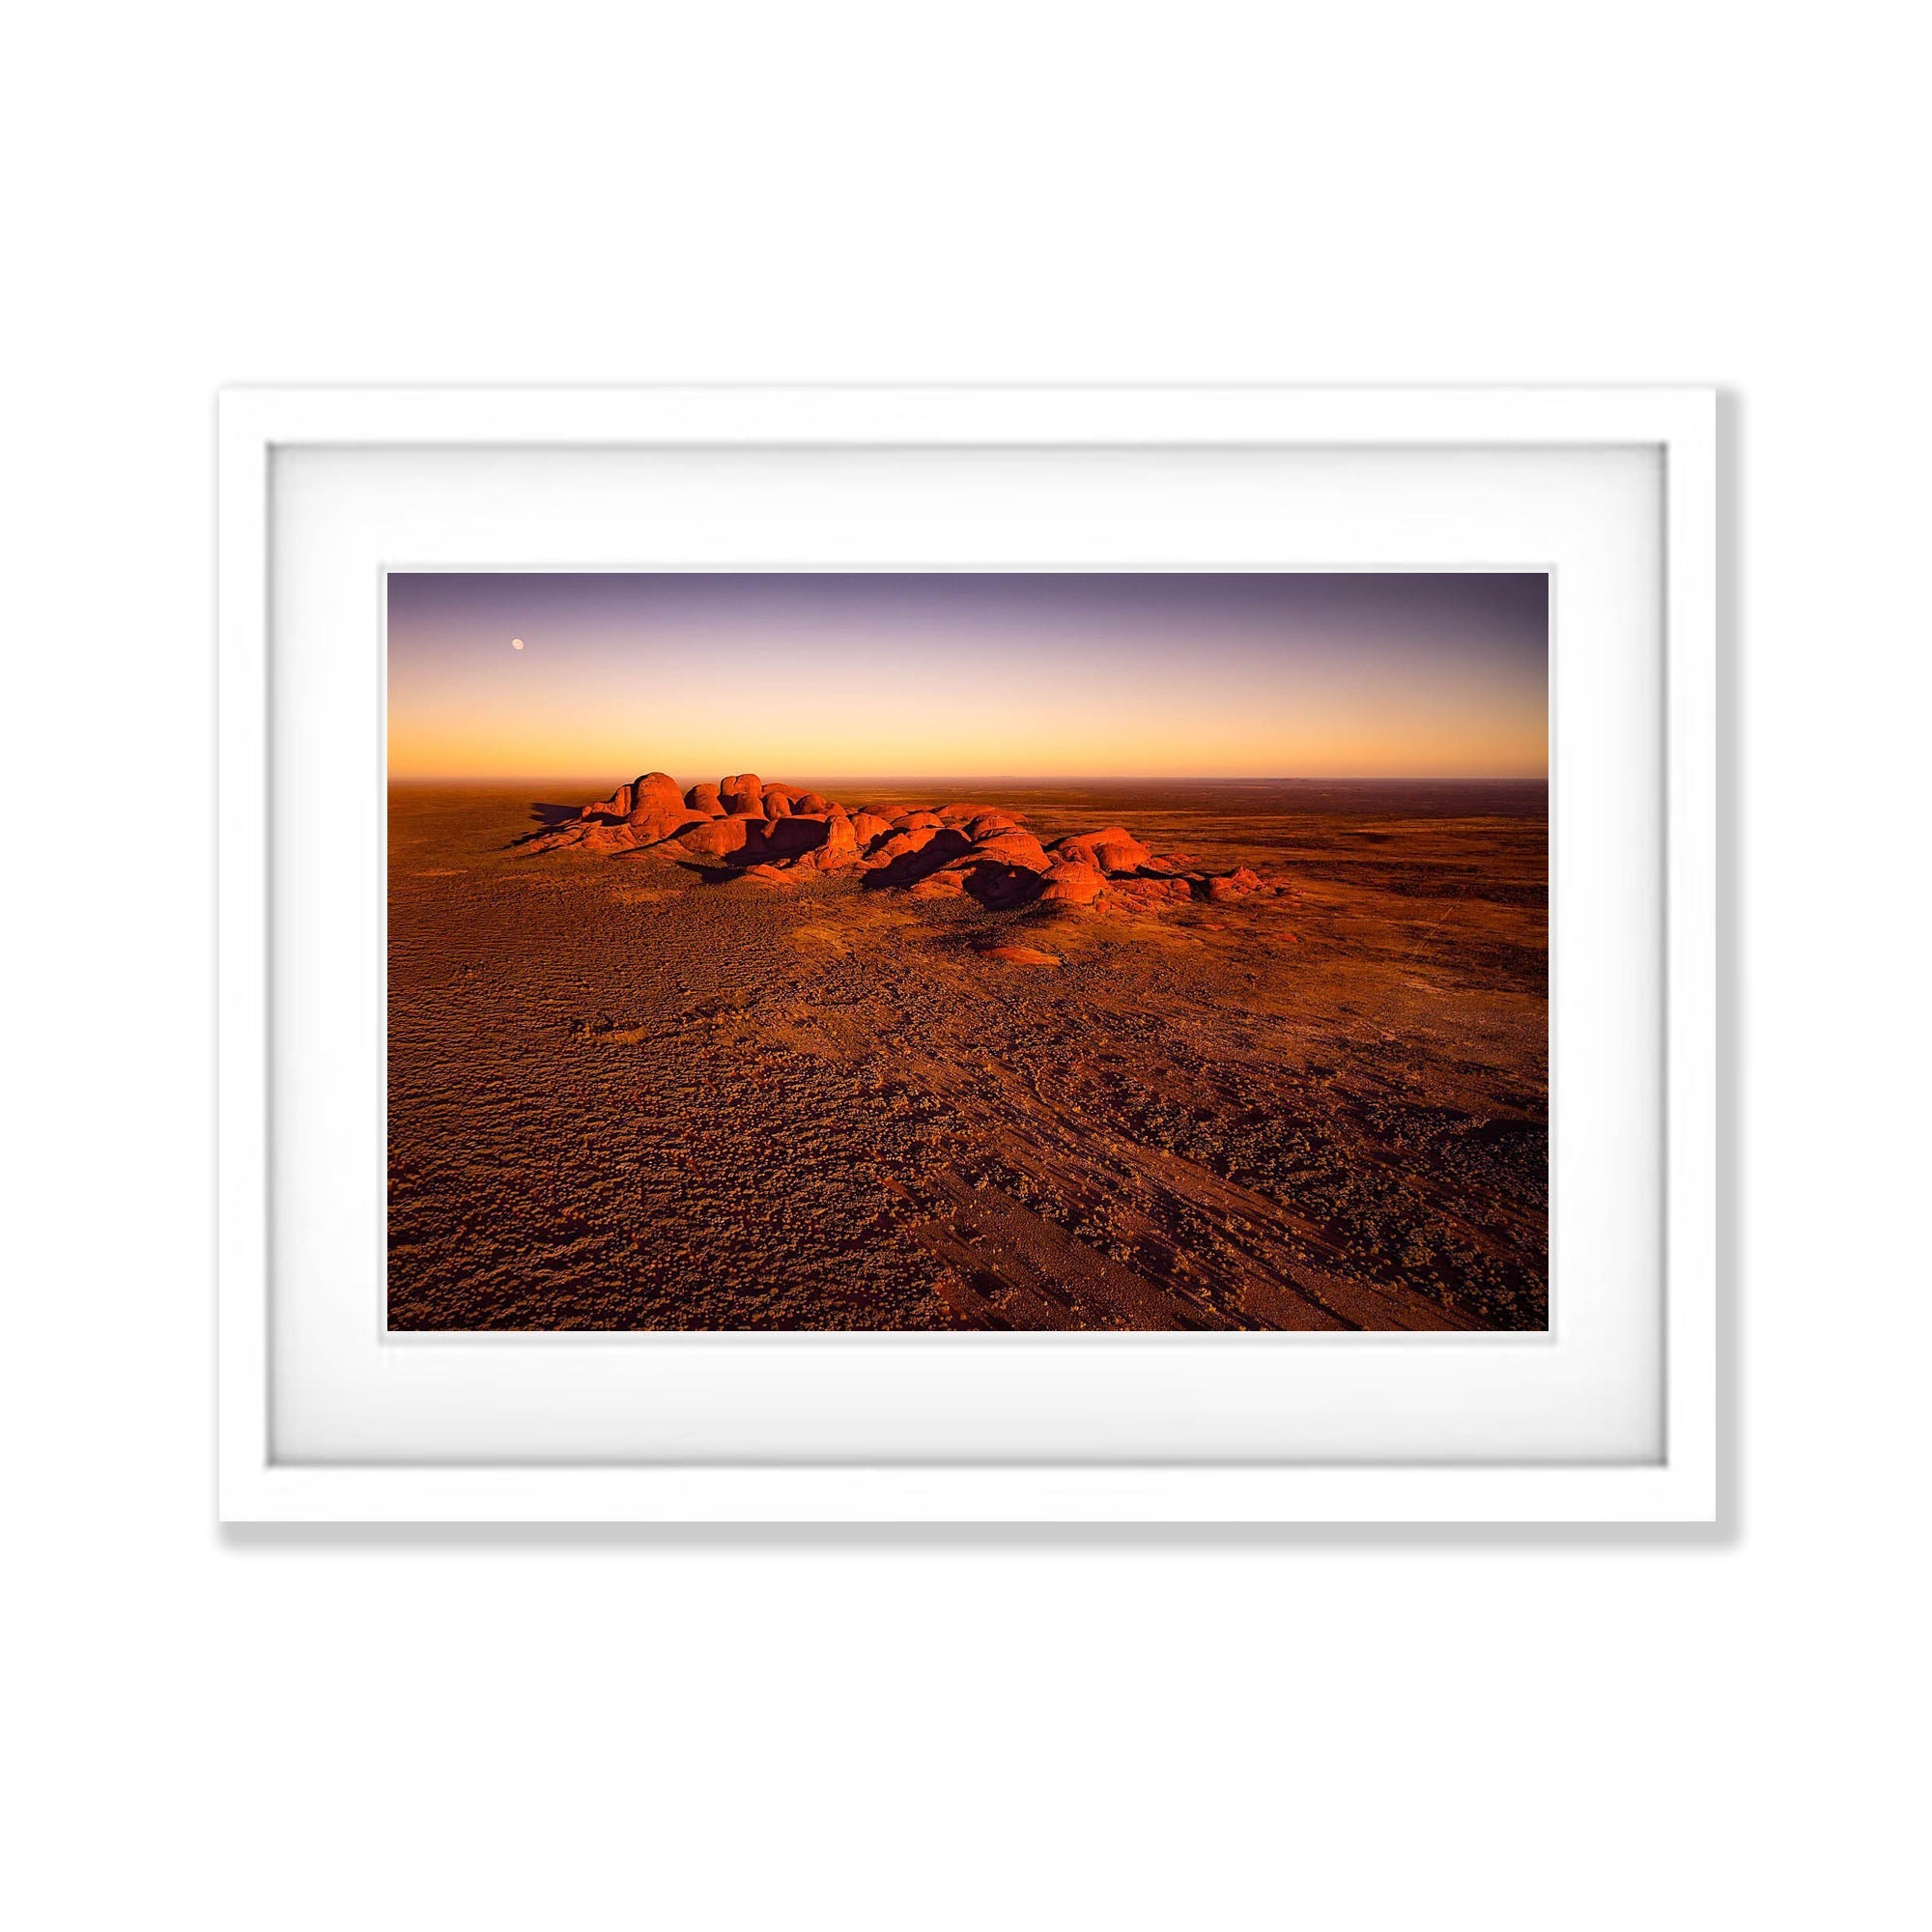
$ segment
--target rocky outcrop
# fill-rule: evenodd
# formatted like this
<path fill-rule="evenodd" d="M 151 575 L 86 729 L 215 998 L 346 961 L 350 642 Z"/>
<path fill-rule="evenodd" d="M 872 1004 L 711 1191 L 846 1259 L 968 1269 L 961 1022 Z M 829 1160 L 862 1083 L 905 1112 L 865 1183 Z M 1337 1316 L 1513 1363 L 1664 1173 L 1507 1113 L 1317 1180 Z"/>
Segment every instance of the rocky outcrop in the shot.
<path fill-rule="evenodd" d="M 1038 949 L 1017 944 L 1001 944 L 982 949 L 980 956 L 1009 963 L 1038 967 L 1057 968 L 1064 964 L 1060 957 Z"/>
<path fill-rule="evenodd" d="M 1152 856 L 1149 848 L 1122 826 L 1111 826 L 1090 834 L 1071 835 L 1058 841 L 1055 849 L 1067 859 L 1094 866 L 1110 875 L 1131 873 L 1148 865 Z"/>
<path fill-rule="evenodd" d="M 653 844 L 677 835 L 696 815 L 687 808 L 682 790 L 668 775 L 656 771 L 639 777 L 629 786 L 619 788 L 619 797 L 629 793 L 630 807 L 622 815 L 624 824 L 633 830 L 638 844 Z"/>
<path fill-rule="evenodd" d="M 1244 866 L 1219 875 L 1197 868 L 1184 854 L 1156 855 L 1125 826 L 1111 825 L 1042 843 L 1016 813 L 970 802 L 851 810 L 815 792 L 741 774 L 682 788 L 666 773 L 651 771 L 581 809 L 576 816 L 521 841 L 524 851 L 614 854 L 647 849 L 765 885 L 784 885 L 812 874 L 856 874 L 871 887 L 900 889 L 919 900 L 971 899 L 994 908 L 1033 905 L 1059 912 L 1155 912 L 1195 901 L 1224 904 L 1257 894 L 1283 895 L 1288 887 Z"/>
<path fill-rule="evenodd" d="M 686 829 L 680 836 L 678 842 L 690 855 L 724 860 L 746 849 L 752 824 L 760 823 L 741 815 L 708 820 L 703 824 Z"/>
<path fill-rule="evenodd" d="M 1042 902 L 1072 907 L 1090 906 L 1106 891 L 1109 883 L 1106 874 L 1096 867 L 1078 861 L 1056 864 L 1046 873 L 1041 895 Z"/>

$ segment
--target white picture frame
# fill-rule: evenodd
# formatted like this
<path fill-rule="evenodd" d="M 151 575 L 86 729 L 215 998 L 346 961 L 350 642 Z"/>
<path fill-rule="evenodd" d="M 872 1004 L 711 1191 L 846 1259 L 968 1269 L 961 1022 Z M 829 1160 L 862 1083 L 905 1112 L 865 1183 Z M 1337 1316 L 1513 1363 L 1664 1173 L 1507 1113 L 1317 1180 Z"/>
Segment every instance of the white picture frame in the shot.
<path fill-rule="evenodd" d="M 219 407 L 219 1515 L 232 1521 L 841 1521 L 1712 1522 L 1719 1512 L 1716 1074 L 1716 398 L 1708 389 L 888 388 L 237 389 Z M 478 1453 L 440 1462 L 383 1450 L 301 1460 L 277 1453 L 270 1179 L 272 804 L 270 705 L 275 663 L 273 481 L 279 457 L 302 449 L 468 452 L 513 464 L 519 452 L 832 450 L 877 465 L 937 451 L 1201 451 L 1377 452 L 1646 451 L 1659 467 L 1662 671 L 1658 868 L 1661 1094 L 1654 1155 L 1661 1178 L 1656 1452 L 1636 1460 L 1537 1460 L 1406 1453 L 1400 1459 L 1200 1460 L 1122 1450 L 1095 1462 L 1069 1457 L 785 1456 L 716 1453 L 689 1462 Z M 1078 1337 L 1040 1372 L 1063 1375 L 1120 1338 Z M 343 744 L 346 781 L 381 783 L 361 745 Z M 598 559 L 546 554 L 528 560 L 557 567 Z"/>

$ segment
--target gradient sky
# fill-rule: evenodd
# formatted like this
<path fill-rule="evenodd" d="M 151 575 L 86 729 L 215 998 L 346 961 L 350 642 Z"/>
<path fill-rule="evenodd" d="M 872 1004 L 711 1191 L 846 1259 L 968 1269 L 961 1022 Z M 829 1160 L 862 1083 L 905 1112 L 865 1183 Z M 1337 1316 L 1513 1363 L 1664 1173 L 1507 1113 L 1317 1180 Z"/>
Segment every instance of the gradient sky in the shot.
<path fill-rule="evenodd" d="M 624 778 L 661 768 L 686 783 L 746 769 L 778 778 L 1547 777 L 1548 580 L 1543 574 L 391 574 L 388 579 L 389 759 L 393 779 Z"/>

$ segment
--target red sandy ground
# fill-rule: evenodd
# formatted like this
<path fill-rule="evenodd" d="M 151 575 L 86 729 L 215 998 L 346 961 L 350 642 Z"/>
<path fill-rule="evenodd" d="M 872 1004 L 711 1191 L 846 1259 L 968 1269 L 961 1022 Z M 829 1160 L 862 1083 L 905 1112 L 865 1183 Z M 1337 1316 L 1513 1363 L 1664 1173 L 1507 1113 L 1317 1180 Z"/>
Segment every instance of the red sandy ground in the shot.
<path fill-rule="evenodd" d="M 395 787 L 390 806 L 390 1325 L 396 1328 L 1540 1328 L 1547 1325 L 1547 828 L 1543 786 L 1148 783 L 1136 786 L 821 786 L 852 809 L 959 799 L 1006 809 L 1042 841 L 1117 823 L 1204 873 L 1245 867 L 1289 888 L 1223 900 L 984 905 L 967 892 L 923 898 L 855 871 L 790 871 L 781 888 L 672 851 L 532 852 L 513 842 L 577 812 L 586 793 Z"/>

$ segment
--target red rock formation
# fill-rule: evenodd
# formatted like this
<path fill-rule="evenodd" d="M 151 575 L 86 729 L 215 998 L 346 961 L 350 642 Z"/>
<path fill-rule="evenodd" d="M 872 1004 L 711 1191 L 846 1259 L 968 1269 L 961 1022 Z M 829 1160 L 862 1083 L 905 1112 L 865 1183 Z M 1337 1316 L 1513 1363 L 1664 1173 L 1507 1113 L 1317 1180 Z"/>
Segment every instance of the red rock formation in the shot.
<path fill-rule="evenodd" d="M 816 869 L 827 872 L 856 866 L 860 857 L 860 847 L 853 822 L 840 811 L 827 818 L 825 842 L 808 856 Z"/>
<path fill-rule="evenodd" d="M 1078 907 L 1090 906 L 1107 888 L 1108 882 L 1104 873 L 1097 867 L 1083 862 L 1073 861 L 1055 865 L 1047 873 L 1041 899 L 1042 904 Z"/>
<path fill-rule="evenodd" d="M 585 851 L 607 853 L 636 849 L 638 842 L 637 834 L 627 825 L 599 820 L 582 828 L 575 841 Z"/>
<path fill-rule="evenodd" d="M 618 786 L 611 797 L 584 805 L 577 814 L 580 819 L 588 820 L 603 818 L 620 819 L 628 815 L 632 806 L 633 786 L 628 782 Z"/>
<path fill-rule="evenodd" d="M 975 839 L 972 850 L 977 859 L 1017 867 L 1036 873 L 1044 873 L 1048 867 L 1047 854 L 1034 836 L 1018 828 L 997 832 Z"/>
<path fill-rule="evenodd" d="M 1037 903 L 1055 913 L 1109 908 L 1143 915 L 1195 899 L 1223 905 L 1259 892 L 1283 896 L 1288 889 L 1243 866 L 1223 876 L 1191 869 L 1185 854 L 1155 855 L 1123 825 L 1063 837 L 1048 849 L 1022 824 L 1020 815 L 960 801 L 937 807 L 853 810 L 817 793 L 742 774 L 681 790 L 669 775 L 652 771 L 582 808 L 575 817 L 520 842 L 531 854 L 567 849 L 598 855 L 649 850 L 717 864 L 762 884 L 786 883 L 804 875 L 866 871 L 867 885 L 905 889 L 917 899 L 945 900 L 968 896 L 996 909 Z"/>
<path fill-rule="evenodd" d="M 692 855 L 722 858 L 744 849 L 752 821 L 742 816 L 713 819 L 684 831 L 676 842 Z"/>
<path fill-rule="evenodd" d="M 1110 889 L 1136 905 L 1149 908 L 1171 902 L 1184 902 L 1192 896 L 1192 890 L 1187 880 L 1156 877 L 1135 877 L 1105 882 Z"/>
<path fill-rule="evenodd" d="M 1152 857 L 1151 850 L 1122 826 L 1111 826 L 1091 834 L 1071 835 L 1057 841 L 1055 849 L 1068 858 L 1096 866 L 1109 874 L 1133 873 Z"/>
<path fill-rule="evenodd" d="M 979 955 L 984 958 L 1037 967 L 1058 968 L 1064 963 L 1059 956 L 1036 948 L 1014 944 L 1003 944 L 984 948 Z"/>
<path fill-rule="evenodd" d="M 1242 897 L 1262 888 L 1265 882 L 1251 868 L 1243 867 L 1227 875 L 1209 877 L 1205 882 L 1207 896 L 1214 902 L 1224 902 Z"/>
<path fill-rule="evenodd" d="M 895 831 L 879 842 L 874 849 L 875 856 L 886 863 L 922 850 L 938 837 L 940 828 L 932 825 Z"/>
<path fill-rule="evenodd" d="M 665 773 L 655 772 L 640 776 L 629 786 L 620 788 L 619 796 L 629 793 L 630 809 L 623 814 L 626 824 L 632 828 L 639 844 L 657 843 L 673 836 L 695 816 L 684 803 L 683 793 L 674 780 Z"/>

